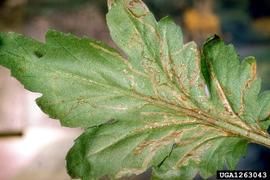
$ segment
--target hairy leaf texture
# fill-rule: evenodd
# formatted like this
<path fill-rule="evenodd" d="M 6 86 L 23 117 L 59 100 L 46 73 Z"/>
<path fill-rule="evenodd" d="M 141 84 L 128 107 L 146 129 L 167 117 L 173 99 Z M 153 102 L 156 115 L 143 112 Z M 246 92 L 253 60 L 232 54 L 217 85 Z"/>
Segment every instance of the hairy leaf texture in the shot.
<path fill-rule="evenodd" d="M 225 166 L 230 169 L 234 169 L 239 158 L 244 155 L 248 143 L 253 142 L 270 147 L 270 138 L 266 131 L 269 124 L 270 108 L 270 92 L 260 93 L 260 80 L 256 75 L 256 63 L 254 57 L 247 57 L 241 62 L 232 45 L 226 45 L 219 37 L 215 36 L 206 41 L 201 52 L 193 41 L 184 45 L 181 30 L 169 17 L 164 18 L 157 22 L 142 0 L 108 0 L 109 10 L 107 20 L 111 36 L 116 44 L 126 53 L 127 59 L 115 50 L 105 44 L 86 38 L 78 38 L 72 35 L 49 30 L 46 35 L 46 42 L 42 43 L 15 33 L 1 33 L 0 38 L 0 64 L 10 69 L 12 74 L 30 91 L 42 93 L 42 97 L 37 99 L 37 105 L 52 118 L 59 119 L 64 127 L 81 127 L 86 130 L 76 141 L 67 156 L 67 170 L 71 177 L 85 179 L 97 179 L 106 176 L 112 179 L 142 173 L 152 166 L 154 179 L 192 179 L 198 172 L 204 178 L 213 175 L 217 169 L 221 169 Z"/>

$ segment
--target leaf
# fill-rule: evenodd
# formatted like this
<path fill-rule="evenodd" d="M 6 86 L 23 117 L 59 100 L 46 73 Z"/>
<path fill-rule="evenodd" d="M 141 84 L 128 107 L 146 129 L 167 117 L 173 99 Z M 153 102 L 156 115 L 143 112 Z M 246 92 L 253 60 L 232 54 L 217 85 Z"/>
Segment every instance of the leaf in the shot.
<path fill-rule="evenodd" d="M 53 118 L 60 119 L 63 125 L 71 127 L 87 127 L 96 126 L 106 122 L 112 119 L 123 117 L 130 119 L 130 114 L 137 110 L 138 107 L 142 106 L 146 103 L 138 99 L 132 98 L 133 94 L 129 94 L 130 87 L 135 80 L 142 83 L 145 88 L 141 91 L 148 94 L 147 83 L 143 82 L 147 80 L 142 76 L 135 77 L 128 67 L 127 63 L 117 52 L 98 42 L 86 39 L 78 39 L 71 35 L 66 35 L 53 31 L 49 31 L 46 36 L 46 45 L 13 33 L 1 36 L 4 44 L 1 49 L 1 64 L 11 69 L 13 76 L 17 77 L 25 86 L 29 90 L 43 93 L 43 96 L 37 100 L 38 105 Z M 102 110 L 106 111 L 105 115 Z"/>
<path fill-rule="evenodd" d="M 81 127 L 86 130 L 76 141 L 67 156 L 67 170 L 71 177 L 85 179 L 98 179 L 106 175 L 112 179 L 142 173 L 152 166 L 154 179 L 192 179 L 198 172 L 204 178 L 213 175 L 217 169 L 229 168 L 234 169 L 239 158 L 244 155 L 248 143 L 253 142 L 270 147 L 270 140 L 266 130 L 269 125 L 270 99 L 270 92 L 260 93 L 260 80 L 256 76 L 256 64 L 253 57 L 247 57 L 241 63 L 232 45 L 227 45 L 217 36 L 210 38 L 204 45 L 201 54 L 194 42 L 184 44 L 181 30 L 168 16 L 157 22 L 154 17 L 143 2 L 139 0 L 109 0 L 108 5 L 110 10 L 106 17 L 111 35 L 114 41 L 123 51 L 127 55 L 128 61 L 115 50 L 102 43 L 86 38 L 81 39 L 69 34 L 65 34 L 50 30 L 46 33 L 46 43 L 41 43 L 29 38 L 13 33 L 1 33 L 0 38 L 0 64 L 10 69 L 13 76 L 23 83 L 26 89 L 44 94 L 36 101 L 42 110 L 53 118 L 60 119 L 62 125 L 70 127 Z"/>

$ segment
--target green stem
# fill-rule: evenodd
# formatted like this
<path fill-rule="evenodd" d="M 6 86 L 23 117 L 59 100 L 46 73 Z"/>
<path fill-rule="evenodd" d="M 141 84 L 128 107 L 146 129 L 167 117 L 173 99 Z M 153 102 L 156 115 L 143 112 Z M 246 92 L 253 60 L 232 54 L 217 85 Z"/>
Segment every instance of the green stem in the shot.
<path fill-rule="evenodd" d="M 215 124 L 225 130 L 231 132 L 229 133 L 235 134 L 239 136 L 243 137 L 251 142 L 258 144 L 260 144 L 269 148 L 270 148 L 270 138 L 269 136 L 265 136 L 256 132 L 255 132 L 248 130 L 242 128 L 228 123 L 221 121 L 219 121 Z"/>

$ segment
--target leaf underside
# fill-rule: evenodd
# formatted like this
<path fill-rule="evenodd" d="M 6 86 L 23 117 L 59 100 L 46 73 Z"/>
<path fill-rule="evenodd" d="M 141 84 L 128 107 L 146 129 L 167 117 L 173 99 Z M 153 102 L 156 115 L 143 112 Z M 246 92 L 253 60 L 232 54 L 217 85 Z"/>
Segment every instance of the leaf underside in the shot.
<path fill-rule="evenodd" d="M 270 106 L 270 92 L 260 93 L 260 80 L 256 76 L 256 63 L 254 57 L 247 57 L 241 62 L 232 45 L 227 45 L 217 36 L 208 39 L 204 45 L 201 54 L 193 41 L 183 45 L 183 39 L 180 28 L 168 17 L 164 18 L 157 22 L 154 17 L 143 2 L 139 0 L 115 0 L 108 1 L 109 9 L 107 16 L 107 21 L 112 38 L 127 56 L 127 60 L 115 50 L 102 43 L 86 38 L 78 38 L 72 35 L 49 30 L 46 35 L 46 43 L 42 43 L 15 33 L 0 33 L 0 64 L 10 69 L 12 74 L 30 91 L 42 93 L 44 95 L 36 100 L 39 107 L 52 118 L 60 120 L 62 125 L 69 127 L 81 127 L 86 130 L 77 140 L 67 156 L 67 170 L 71 177 L 85 179 L 98 179 L 104 176 L 114 179 L 135 174 L 141 174 L 149 168 L 153 167 L 153 179 L 192 179 L 198 172 L 204 178 L 213 175 L 217 169 L 221 169 L 225 166 L 229 169 L 234 169 L 239 158 L 244 155 L 248 141 L 255 141 L 253 137 L 269 138 L 266 130 L 269 124 Z"/>

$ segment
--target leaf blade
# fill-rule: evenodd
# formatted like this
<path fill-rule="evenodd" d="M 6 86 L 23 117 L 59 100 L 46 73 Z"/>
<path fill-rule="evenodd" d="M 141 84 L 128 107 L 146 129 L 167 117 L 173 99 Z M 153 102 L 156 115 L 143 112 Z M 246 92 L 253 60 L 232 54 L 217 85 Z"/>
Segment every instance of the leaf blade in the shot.
<path fill-rule="evenodd" d="M 30 39 L 25 38 L 19 35 L 14 34 L 3 37 L 5 46 L 3 47 L 1 56 L 3 56 L 1 63 L 7 67 L 13 70 L 13 75 L 26 85 L 26 88 L 32 91 L 43 93 L 43 97 L 39 98 L 37 101 L 40 107 L 53 118 L 60 119 L 64 125 L 74 127 L 83 127 L 96 126 L 119 116 L 125 116 L 125 109 L 128 108 L 131 110 L 146 103 L 136 99 L 125 93 L 131 89 L 130 82 L 123 71 L 128 68 L 126 64 L 121 63 L 120 55 L 115 52 L 107 48 L 103 56 L 111 61 L 102 62 L 99 54 L 92 53 L 101 49 L 98 44 L 91 47 L 89 43 L 96 43 L 88 40 L 80 40 L 76 38 L 53 31 L 49 31 L 47 35 L 47 44 L 42 44 Z M 65 55 L 69 47 L 74 49 L 74 51 L 79 51 L 81 60 L 74 55 Z M 34 51 L 44 50 L 44 56 L 40 58 L 34 56 Z M 95 110 L 99 108 L 107 108 L 107 117 Z M 5 54 L 5 49 L 19 49 L 11 54 Z M 83 60 L 88 60 L 82 56 L 87 56 L 92 61 L 82 63 Z M 66 41 L 64 46 L 59 44 L 55 41 Z M 119 104 L 122 101 L 124 96 L 127 103 L 123 105 Z M 145 82 L 143 92 L 149 91 Z M 19 55 L 20 61 L 15 61 Z M 145 81 L 142 77 L 136 79 L 142 78 L 138 81 Z M 108 68 L 113 65 L 115 69 Z M 18 41 L 15 45 L 13 41 Z M 29 47 L 25 45 L 29 42 Z M 97 69 L 96 66 L 103 67 Z M 73 114 L 74 110 L 78 111 Z M 95 99 L 91 98 L 95 95 Z M 113 105 L 118 104 L 118 107 Z M 87 120 L 92 118 L 92 121 Z"/>

